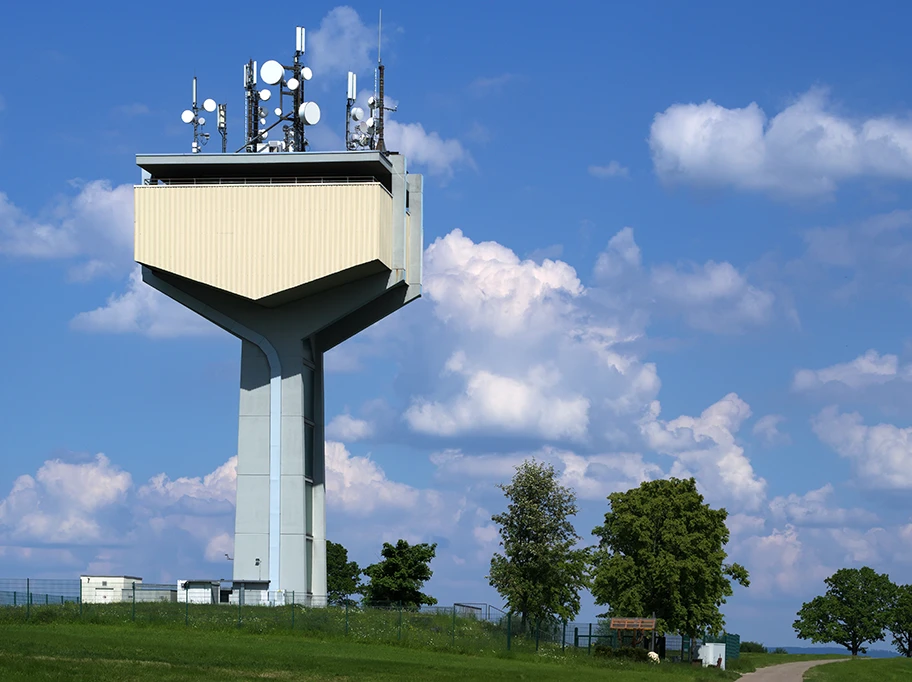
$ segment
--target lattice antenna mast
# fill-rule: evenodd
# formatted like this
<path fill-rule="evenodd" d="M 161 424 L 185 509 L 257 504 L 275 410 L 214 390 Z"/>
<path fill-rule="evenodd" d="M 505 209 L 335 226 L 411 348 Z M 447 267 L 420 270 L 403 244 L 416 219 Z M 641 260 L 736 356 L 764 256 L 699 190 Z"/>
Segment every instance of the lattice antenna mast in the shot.
<path fill-rule="evenodd" d="M 247 140 L 245 146 L 247 152 L 257 152 L 265 150 L 271 152 L 299 152 L 307 150 L 306 126 L 316 125 L 320 121 L 321 112 L 317 103 L 304 99 L 304 83 L 312 79 L 313 71 L 303 64 L 301 59 L 305 52 L 305 28 L 298 26 L 296 30 L 296 47 L 291 65 L 285 65 L 275 60 L 269 60 L 263 63 L 259 70 L 259 75 L 265 85 L 279 87 L 278 105 L 273 112 L 277 120 L 267 126 L 270 112 L 260 105 L 272 98 L 272 92 L 267 88 L 256 90 L 256 63 L 252 61 L 245 68 L 245 88 L 247 92 L 248 116 Z M 281 124 L 286 124 L 282 127 L 284 138 L 264 144 L 271 130 Z M 292 110 L 286 113 L 283 106 L 285 97 L 292 99 Z"/>

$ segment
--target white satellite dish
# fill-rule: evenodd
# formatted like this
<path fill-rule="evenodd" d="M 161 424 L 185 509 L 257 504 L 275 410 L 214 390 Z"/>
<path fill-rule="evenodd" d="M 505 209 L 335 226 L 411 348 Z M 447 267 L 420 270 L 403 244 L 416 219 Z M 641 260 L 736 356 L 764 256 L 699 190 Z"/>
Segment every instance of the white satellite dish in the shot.
<path fill-rule="evenodd" d="M 266 123 L 266 118 L 260 118 L 259 121 L 261 125 L 265 125 Z"/>
<path fill-rule="evenodd" d="M 270 85 L 276 85 L 281 81 L 284 75 L 284 68 L 278 61 L 272 60 L 268 60 L 261 66 L 260 73 L 263 81 Z"/>
<path fill-rule="evenodd" d="M 307 125 L 315 125 L 319 122 L 321 113 L 318 104 L 314 102 L 303 102 L 298 109 L 298 117 Z"/>
<path fill-rule="evenodd" d="M 304 66 L 301 72 L 301 75 L 303 80 L 307 81 L 311 80 L 313 76 L 313 73 L 310 67 Z"/>
<path fill-rule="evenodd" d="M 264 139 L 268 138 L 268 133 L 267 131 L 263 131 L 261 134 L 261 138 Z"/>
<path fill-rule="evenodd" d="M 358 125 L 358 129 L 363 133 L 367 133 L 369 128 L 366 121 L 361 121 Z"/>
<path fill-rule="evenodd" d="M 372 108 L 376 105 L 376 99 L 372 96 L 371 95 L 368 99 L 368 106 Z"/>
<path fill-rule="evenodd" d="M 214 100 L 210 98 L 205 100 L 203 104 L 203 108 L 208 112 L 213 112 L 217 109 L 217 104 Z"/>
<path fill-rule="evenodd" d="M 281 117 L 282 115 L 282 109 L 278 107 L 276 108 L 275 108 L 274 112 L 277 117 Z"/>
<path fill-rule="evenodd" d="M 199 125 L 204 125 L 206 121 L 205 122 L 205 118 L 201 117 L 198 118 Z"/>
<path fill-rule="evenodd" d="M 259 96 L 262 101 L 267 101 L 269 100 L 271 96 L 271 92 L 267 89 L 263 89 L 259 91 Z"/>
<path fill-rule="evenodd" d="M 368 128 L 373 128 L 375 125 L 375 120 L 372 116 L 366 120 L 367 129 Z"/>
<path fill-rule="evenodd" d="M 364 112 L 362 108 L 358 107 L 354 107 L 351 111 L 351 116 L 353 121 L 359 121 L 364 117 Z"/>
<path fill-rule="evenodd" d="M 190 110 L 184 110 L 181 115 L 181 119 L 183 122 L 188 124 L 192 122 L 194 118 L 194 113 Z"/>
<path fill-rule="evenodd" d="M 298 88 L 300 84 L 298 80 L 294 78 L 290 78 L 286 83 L 289 90 L 294 91 Z"/>

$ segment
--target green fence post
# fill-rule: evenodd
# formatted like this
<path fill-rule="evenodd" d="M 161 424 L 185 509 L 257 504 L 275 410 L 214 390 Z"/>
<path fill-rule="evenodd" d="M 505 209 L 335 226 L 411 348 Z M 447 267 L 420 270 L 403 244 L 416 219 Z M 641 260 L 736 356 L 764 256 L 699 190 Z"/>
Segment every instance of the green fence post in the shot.
<path fill-rule="evenodd" d="M 454 604 L 453 608 L 452 629 L 451 642 L 451 646 L 455 647 L 456 623 L 456 605 Z"/>
<path fill-rule="evenodd" d="M 349 601 L 350 600 L 346 599 L 345 604 L 345 635 L 347 636 L 349 632 Z"/>
<path fill-rule="evenodd" d="M 291 612 L 291 627 L 294 631 L 295 623 L 295 593 L 296 592 L 292 591 L 291 606 L 292 611 Z"/>
<path fill-rule="evenodd" d="M 591 651 L 592 629 L 592 624 L 590 621 L 589 625 L 587 643 L 587 655 L 591 655 Z"/>
<path fill-rule="evenodd" d="M 131 620 L 135 622 L 136 610 L 136 584 L 133 580 L 132 587 L 132 609 Z"/>
<path fill-rule="evenodd" d="M 562 645 L 562 652 L 565 651 L 566 639 L 566 634 L 567 624 L 566 619 L 564 622 L 563 620 L 562 635 L 561 639 Z"/>
<path fill-rule="evenodd" d="M 401 641 L 402 635 L 402 620 L 403 616 L 402 611 L 402 603 L 400 599 L 399 604 L 399 610 L 398 633 L 398 641 Z"/>
<path fill-rule="evenodd" d="M 511 650 L 512 620 L 512 612 L 507 614 L 507 651 Z"/>
<path fill-rule="evenodd" d="M 189 625 L 189 590 L 188 585 L 185 581 L 185 625 Z"/>
<path fill-rule="evenodd" d="M 243 588 L 239 586 L 238 593 L 238 617 L 237 626 L 241 628 L 242 622 L 242 616 L 241 612 L 242 606 L 242 600 Z"/>
<path fill-rule="evenodd" d="M 16 606 L 17 606 L 17 592 L 14 591 L 13 594 L 13 605 Z"/>
<path fill-rule="evenodd" d="M 82 581 L 80 576 L 78 603 L 79 601 L 79 614 L 81 618 L 83 611 L 82 585 Z"/>
<path fill-rule="evenodd" d="M 536 647 L 536 653 L 539 649 L 540 633 L 540 627 L 541 625 L 540 620 L 537 622 L 536 633 L 535 645 Z"/>
<path fill-rule="evenodd" d="M 45 597 L 46 597 L 45 602 L 47 606 L 49 603 L 49 594 L 46 594 Z"/>
<path fill-rule="evenodd" d="M 61 595 L 61 604 L 62 606 L 65 602 L 64 601 L 64 595 Z"/>
<path fill-rule="evenodd" d="M 27 578 L 27 620 L 30 619 L 30 607 L 32 599 L 31 600 L 30 583 L 30 579 Z"/>

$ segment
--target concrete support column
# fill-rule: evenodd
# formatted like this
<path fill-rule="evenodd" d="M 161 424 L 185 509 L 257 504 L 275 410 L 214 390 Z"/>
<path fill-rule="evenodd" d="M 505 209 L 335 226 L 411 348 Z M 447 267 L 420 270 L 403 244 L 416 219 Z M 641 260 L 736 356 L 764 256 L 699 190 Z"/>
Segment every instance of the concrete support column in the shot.
<path fill-rule="evenodd" d="M 235 542 L 233 573 L 235 580 L 269 580 L 270 480 L 270 366 L 266 355 L 258 346 L 243 339 L 241 356 Z"/>
<path fill-rule="evenodd" d="M 326 555 L 324 419 L 323 402 L 323 356 L 312 337 L 301 340 L 290 334 L 280 339 L 270 339 L 281 367 L 280 409 L 280 455 L 277 463 L 271 455 L 273 448 L 271 425 L 277 417 L 273 403 L 270 378 L 273 371 L 265 353 L 252 342 L 242 341 L 238 452 L 238 491 L 236 517 L 234 576 L 236 580 L 271 579 L 270 590 L 294 591 L 298 595 L 314 595 L 319 606 L 326 594 Z"/>

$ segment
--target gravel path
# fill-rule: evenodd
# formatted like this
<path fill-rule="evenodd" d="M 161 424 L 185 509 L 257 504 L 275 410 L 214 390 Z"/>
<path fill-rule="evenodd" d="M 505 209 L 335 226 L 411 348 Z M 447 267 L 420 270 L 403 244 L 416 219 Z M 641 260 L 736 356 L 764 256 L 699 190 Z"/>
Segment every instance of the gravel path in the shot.
<path fill-rule="evenodd" d="M 760 669 L 754 672 L 743 675 L 740 679 L 749 682 L 802 682 L 804 673 L 811 668 L 818 665 L 842 662 L 850 659 L 837 659 L 832 660 L 806 661 L 782 664 L 772 666 Z"/>

